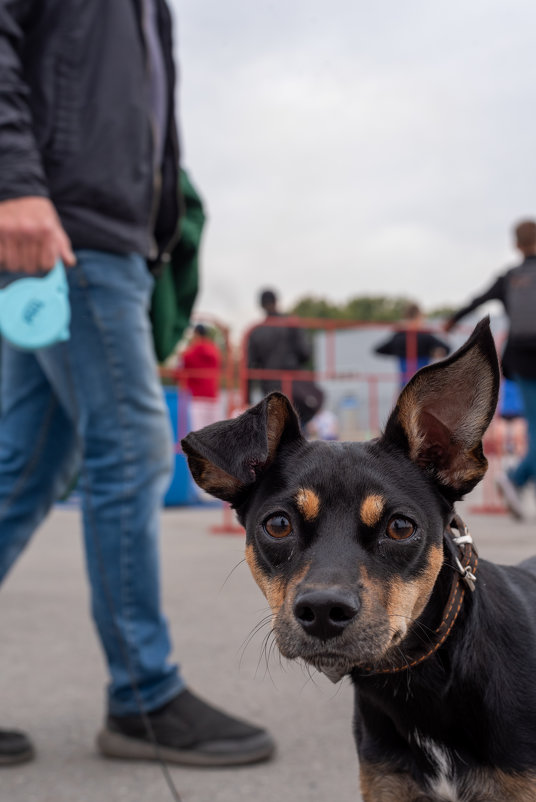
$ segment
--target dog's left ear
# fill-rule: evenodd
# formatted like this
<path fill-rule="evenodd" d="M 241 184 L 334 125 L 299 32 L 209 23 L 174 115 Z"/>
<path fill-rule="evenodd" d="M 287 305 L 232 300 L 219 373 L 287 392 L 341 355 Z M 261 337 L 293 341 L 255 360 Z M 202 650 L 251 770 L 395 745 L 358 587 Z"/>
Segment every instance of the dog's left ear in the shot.
<path fill-rule="evenodd" d="M 181 441 L 193 478 L 203 490 L 234 505 L 249 487 L 255 483 L 259 476 L 273 461 L 279 448 L 286 442 L 303 439 L 296 413 L 286 396 L 275 392 L 267 396 L 259 403 L 236 418 L 212 424 L 189 434 Z"/>
<path fill-rule="evenodd" d="M 442 486 L 446 495 L 453 500 L 459 499 L 473 488 L 483 476 L 487 468 L 487 461 L 483 453 L 481 439 L 493 416 L 497 401 L 500 375 L 497 356 L 489 325 L 489 317 L 478 324 L 467 342 L 449 358 L 420 370 L 402 391 L 395 408 L 388 421 L 382 441 L 402 447 L 410 458 Z"/>

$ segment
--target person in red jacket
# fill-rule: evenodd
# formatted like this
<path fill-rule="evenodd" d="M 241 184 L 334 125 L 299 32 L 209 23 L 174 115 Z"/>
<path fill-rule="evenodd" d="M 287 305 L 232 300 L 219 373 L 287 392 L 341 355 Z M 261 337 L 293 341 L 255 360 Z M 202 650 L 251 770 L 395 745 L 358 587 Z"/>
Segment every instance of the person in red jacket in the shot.
<path fill-rule="evenodd" d="M 209 336 L 207 329 L 203 324 L 197 324 L 194 329 L 194 333 L 191 343 L 182 355 L 182 367 L 188 371 L 192 371 L 185 377 L 185 385 L 192 395 L 191 412 L 191 421 L 192 429 L 196 430 L 219 419 L 220 415 L 220 397 L 221 353 L 218 347 Z"/>

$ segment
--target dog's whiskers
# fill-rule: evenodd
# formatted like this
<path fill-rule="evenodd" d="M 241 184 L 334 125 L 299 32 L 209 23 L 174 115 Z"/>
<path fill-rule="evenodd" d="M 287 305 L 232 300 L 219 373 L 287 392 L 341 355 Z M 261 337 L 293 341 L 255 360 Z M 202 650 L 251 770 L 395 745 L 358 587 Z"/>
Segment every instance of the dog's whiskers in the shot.
<path fill-rule="evenodd" d="M 393 612 L 392 617 L 398 617 L 407 620 L 410 625 L 414 625 L 416 627 L 413 634 L 423 642 L 430 644 L 433 642 L 433 636 L 436 632 L 434 630 L 418 620 L 406 615 Z"/>
<path fill-rule="evenodd" d="M 311 672 L 311 665 L 304 661 L 300 661 L 300 665 L 302 669 L 307 675 L 307 677 L 301 689 L 301 692 L 307 686 L 310 681 L 317 688 L 318 685 L 313 674 Z"/>
<path fill-rule="evenodd" d="M 262 658 L 264 657 L 265 663 L 265 668 L 264 679 L 267 673 L 275 689 L 277 687 L 270 670 L 270 664 L 269 666 L 271 652 L 275 645 L 275 639 L 273 631 L 271 629 L 264 637 L 255 673 L 255 677 L 257 676 L 260 666 Z"/>
<path fill-rule="evenodd" d="M 265 627 L 271 623 L 272 617 L 271 611 L 270 614 L 261 619 L 253 628 L 241 644 L 240 650 L 239 669 L 242 665 L 242 662 L 246 651 L 248 647 L 256 635 Z M 270 628 L 269 635 L 272 631 Z"/>
<path fill-rule="evenodd" d="M 221 593 L 226 584 L 238 567 L 244 563 L 245 563 L 245 558 L 242 558 L 229 572 L 227 576 L 219 589 L 218 594 Z"/>

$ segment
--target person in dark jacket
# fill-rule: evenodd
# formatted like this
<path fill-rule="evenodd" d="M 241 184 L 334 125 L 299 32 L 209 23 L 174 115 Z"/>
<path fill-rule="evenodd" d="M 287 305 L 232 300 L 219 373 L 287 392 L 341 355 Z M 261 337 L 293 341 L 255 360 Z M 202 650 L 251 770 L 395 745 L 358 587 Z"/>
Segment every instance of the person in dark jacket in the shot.
<path fill-rule="evenodd" d="M 498 276 L 490 287 L 453 315 L 447 322 L 445 327 L 448 332 L 466 315 L 486 302 L 493 300 L 501 300 L 509 319 L 509 332 L 502 358 L 503 373 L 506 378 L 515 380 L 520 390 L 526 419 L 528 440 L 526 454 L 515 468 L 497 476 L 496 483 L 512 515 L 519 519 L 524 517 L 524 508 L 520 491 L 530 482 L 536 481 L 536 315 L 534 311 L 536 307 L 536 220 L 526 220 L 517 224 L 514 229 L 515 246 L 523 258 L 521 263 Z"/>
<path fill-rule="evenodd" d="M 293 371 L 306 370 L 312 355 L 311 343 L 302 327 L 282 324 L 285 317 L 279 312 L 277 295 L 272 289 L 264 289 L 259 296 L 259 303 L 266 315 L 266 322 L 251 329 L 248 340 L 248 367 L 253 370 L 261 370 L 275 372 L 277 376 L 268 376 L 259 380 L 260 390 L 265 395 L 273 391 L 287 391 L 291 396 L 302 426 L 306 425 L 321 408 L 323 401 L 323 392 L 312 380 L 294 379 L 289 382 L 288 389 L 277 375 L 282 371 Z M 249 393 L 256 380 L 252 380 L 248 385 Z"/>
<path fill-rule="evenodd" d="M 268 757 L 274 749 L 269 733 L 222 713 L 190 692 L 170 655 L 170 633 L 160 605 L 158 538 L 160 503 L 170 479 L 172 452 L 169 423 L 157 372 L 147 313 L 153 282 L 146 260 L 165 259 L 177 235 L 179 214 L 178 181 L 179 153 L 174 111 L 174 76 L 170 15 L 164 0 L 0 0 L 0 269 L 2 283 L 50 270 L 59 258 L 67 265 L 72 318 L 70 340 L 38 351 L 22 353 L 4 342 L 2 366 L 2 416 L 0 420 L 0 578 L 4 578 L 57 497 L 80 469 L 86 551 L 94 618 L 110 672 L 107 719 L 98 739 L 99 750 L 111 757 L 160 758 L 153 737 L 170 760 L 206 765 L 243 763 Z M 0 766 L 32 757 L 34 747 L 24 733 L 1 731 Z"/>
<path fill-rule="evenodd" d="M 389 338 L 374 349 L 377 354 L 397 357 L 399 362 L 400 378 L 400 386 L 404 387 L 417 370 L 427 365 L 432 361 L 443 358 L 450 353 L 450 346 L 431 332 L 425 330 L 422 312 L 418 304 L 412 303 L 406 308 L 405 321 L 401 328 L 393 333 Z"/>

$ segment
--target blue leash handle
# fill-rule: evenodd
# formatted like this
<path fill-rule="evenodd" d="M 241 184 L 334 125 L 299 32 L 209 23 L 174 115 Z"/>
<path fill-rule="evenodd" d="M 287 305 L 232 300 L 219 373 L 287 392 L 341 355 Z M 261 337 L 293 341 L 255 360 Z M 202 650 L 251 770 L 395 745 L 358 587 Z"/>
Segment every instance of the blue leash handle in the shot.
<path fill-rule="evenodd" d="M 58 260 L 53 269 L 42 277 L 26 277 L 17 279 L 0 291 L 0 333 L 13 345 L 24 350 L 33 350 L 49 346 L 69 339 L 69 326 L 71 314 L 68 293 L 68 283 L 63 263 Z"/>

